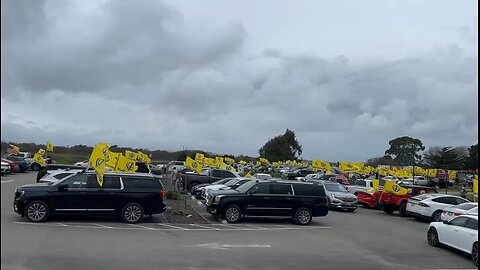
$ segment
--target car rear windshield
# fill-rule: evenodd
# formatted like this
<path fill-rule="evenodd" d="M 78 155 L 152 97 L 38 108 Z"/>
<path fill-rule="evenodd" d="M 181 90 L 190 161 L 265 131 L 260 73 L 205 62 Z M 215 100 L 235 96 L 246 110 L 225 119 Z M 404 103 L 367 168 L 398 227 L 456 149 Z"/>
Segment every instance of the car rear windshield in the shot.
<path fill-rule="evenodd" d="M 149 177 L 144 178 L 136 177 L 128 177 L 122 176 L 122 178 L 123 184 L 125 189 L 162 189 L 163 187 L 160 181 L 157 179 Z"/>
<path fill-rule="evenodd" d="M 461 204 L 454 207 L 455 208 L 463 210 L 469 210 L 478 206 L 477 204 L 469 203 L 464 203 L 466 204 Z"/>
<path fill-rule="evenodd" d="M 325 187 L 327 191 L 332 192 L 347 192 L 345 188 L 342 185 L 333 183 L 325 183 Z"/>
<path fill-rule="evenodd" d="M 325 196 L 325 192 L 322 186 L 317 184 L 313 185 L 301 184 L 296 184 L 295 186 L 294 184 L 294 189 L 295 195 L 310 196 Z"/>

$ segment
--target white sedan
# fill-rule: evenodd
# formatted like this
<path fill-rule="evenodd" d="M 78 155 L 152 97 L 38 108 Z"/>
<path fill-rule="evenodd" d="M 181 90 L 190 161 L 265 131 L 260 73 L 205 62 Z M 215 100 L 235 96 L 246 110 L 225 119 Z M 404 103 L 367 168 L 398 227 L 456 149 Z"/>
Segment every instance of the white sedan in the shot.
<path fill-rule="evenodd" d="M 452 206 L 461 204 L 469 201 L 461 197 L 447 194 L 431 193 L 411 197 L 408 201 L 406 209 L 407 215 L 411 216 L 417 219 L 420 219 L 432 221 L 441 221 L 441 215 L 444 210 Z"/>
<path fill-rule="evenodd" d="M 427 232 L 427 241 L 432 246 L 438 246 L 441 244 L 449 246 L 471 255 L 473 261 L 476 266 L 478 266 L 478 216 L 470 215 L 464 215 L 453 218 L 451 221 L 435 222 L 431 222 Z"/>
<path fill-rule="evenodd" d="M 441 217 L 442 221 L 448 221 L 457 216 L 464 215 L 477 215 L 478 217 L 478 202 L 466 202 L 468 203 L 463 203 L 443 210 Z"/>

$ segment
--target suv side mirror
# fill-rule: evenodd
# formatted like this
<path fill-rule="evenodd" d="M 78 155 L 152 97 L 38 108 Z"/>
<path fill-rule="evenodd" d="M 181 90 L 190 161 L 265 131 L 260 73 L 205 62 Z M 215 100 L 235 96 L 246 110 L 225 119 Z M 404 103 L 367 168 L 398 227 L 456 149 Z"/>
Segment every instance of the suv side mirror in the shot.
<path fill-rule="evenodd" d="M 258 188 L 254 187 L 256 188 L 251 189 L 248 193 L 250 195 L 255 194 L 257 192 Z"/>
<path fill-rule="evenodd" d="M 58 187 L 58 191 L 66 191 L 64 190 L 68 189 L 68 185 L 66 184 L 59 184 Z"/>

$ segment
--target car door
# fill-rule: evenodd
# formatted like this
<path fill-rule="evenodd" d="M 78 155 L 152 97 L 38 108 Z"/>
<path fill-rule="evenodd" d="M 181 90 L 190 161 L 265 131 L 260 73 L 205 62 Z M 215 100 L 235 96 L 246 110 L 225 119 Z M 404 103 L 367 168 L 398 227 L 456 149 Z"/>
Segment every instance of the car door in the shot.
<path fill-rule="evenodd" d="M 267 183 L 259 183 L 251 188 L 247 193 L 244 203 L 244 207 L 243 212 L 247 215 L 253 215 L 255 216 L 264 215 L 270 210 L 265 199 L 267 197 L 270 195 L 270 185 Z"/>
<path fill-rule="evenodd" d="M 270 210 L 272 215 L 281 216 L 292 216 L 292 210 L 294 201 L 292 187 L 290 184 L 282 183 L 270 183 L 270 195 L 265 197 L 265 203 Z"/>
<path fill-rule="evenodd" d="M 458 228 L 458 244 L 457 248 L 465 252 L 470 253 L 473 245 L 474 241 L 478 239 L 478 220 L 470 218 L 467 218 L 467 220 L 464 226 Z"/>
<path fill-rule="evenodd" d="M 120 176 L 110 175 L 105 175 L 104 178 L 103 187 L 100 187 L 95 175 L 89 175 L 87 182 L 86 204 L 89 212 L 96 212 L 100 213 L 105 212 L 112 212 L 119 209 L 119 198 L 120 194 L 118 194 L 121 188 L 120 180 Z"/>
<path fill-rule="evenodd" d="M 86 190 L 87 182 L 87 174 L 78 174 L 68 178 L 64 181 L 60 182 L 57 186 L 66 185 L 66 189 L 59 189 L 52 192 L 52 195 L 49 199 L 50 204 L 54 211 L 59 212 L 87 212 L 86 202 L 86 198 L 87 188 Z"/>
<path fill-rule="evenodd" d="M 449 246 L 456 248 L 458 248 L 459 243 L 459 229 L 463 227 L 467 221 L 467 217 L 461 216 L 453 219 L 447 224 L 449 225 L 444 225 L 439 235 L 439 238 L 440 242 Z"/>

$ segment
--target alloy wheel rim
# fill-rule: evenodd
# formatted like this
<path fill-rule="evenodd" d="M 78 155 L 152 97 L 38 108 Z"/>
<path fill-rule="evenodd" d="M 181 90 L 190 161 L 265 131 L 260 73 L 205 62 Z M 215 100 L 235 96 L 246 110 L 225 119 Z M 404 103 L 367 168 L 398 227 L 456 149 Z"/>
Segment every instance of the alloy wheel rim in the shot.
<path fill-rule="evenodd" d="M 33 203 L 28 209 L 27 215 L 31 220 L 38 221 L 44 218 L 46 214 L 46 209 L 44 205 L 40 203 Z"/>
<path fill-rule="evenodd" d="M 308 223 L 308 222 L 310 219 L 310 213 L 306 210 L 302 210 L 298 215 L 298 217 L 299 221 L 303 224 Z"/>
<path fill-rule="evenodd" d="M 125 218 L 130 222 L 134 222 L 138 220 L 139 220 L 140 216 L 141 216 L 141 212 L 139 207 L 134 205 L 132 205 L 128 207 L 127 208 L 125 211 Z"/>
<path fill-rule="evenodd" d="M 236 207 L 232 207 L 228 209 L 227 208 L 226 215 L 227 220 L 232 221 L 236 221 L 239 217 L 239 213 L 238 209 L 234 208 Z"/>
<path fill-rule="evenodd" d="M 431 245 L 435 245 L 437 242 L 437 236 L 435 232 L 431 229 L 430 229 L 428 233 L 428 240 Z"/>
<path fill-rule="evenodd" d="M 440 213 L 436 213 L 434 216 L 434 220 L 438 222 L 438 220 L 439 222 L 441 218 L 441 214 Z"/>

